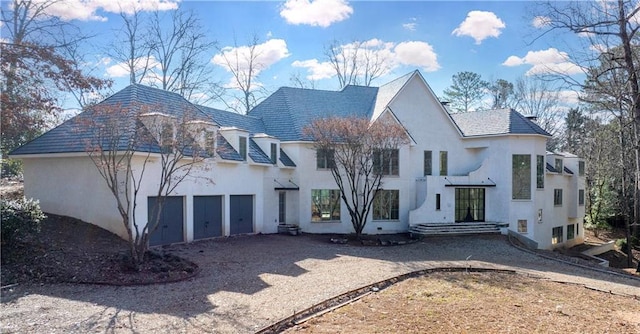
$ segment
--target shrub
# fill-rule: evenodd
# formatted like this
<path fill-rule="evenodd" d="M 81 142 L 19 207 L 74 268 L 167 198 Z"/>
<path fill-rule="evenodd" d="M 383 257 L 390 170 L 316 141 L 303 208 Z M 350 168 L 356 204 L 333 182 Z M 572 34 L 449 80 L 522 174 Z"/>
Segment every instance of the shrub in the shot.
<path fill-rule="evenodd" d="M 1 221 L 1 236 L 3 244 L 12 244 L 25 237 L 40 231 L 40 225 L 42 221 L 46 217 L 39 207 L 38 201 L 32 199 L 6 200 L 1 200 L 1 210 L 2 214 Z"/>

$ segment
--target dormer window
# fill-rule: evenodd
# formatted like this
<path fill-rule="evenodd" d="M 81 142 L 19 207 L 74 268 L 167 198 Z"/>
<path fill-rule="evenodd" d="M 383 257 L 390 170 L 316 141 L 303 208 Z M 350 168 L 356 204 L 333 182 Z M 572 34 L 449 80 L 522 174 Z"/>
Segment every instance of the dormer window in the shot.
<path fill-rule="evenodd" d="M 270 148 L 270 155 L 271 163 L 275 165 L 277 162 L 277 144 L 275 143 L 271 143 Z"/>
<path fill-rule="evenodd" d="M 160 133 L 160 144 L 162 148 L 165 152 L 169 152 L 173 150 L 174 142 L 175 138 L 173 125 L 169 123 L 165 123 L 163 124 L 162 125 L 162 129 Z"/>
<path fill-rule="evenodd" d="M 563 160 L 558 158 L 555 159 L 555 164 L 554 168 L 558 173 L 562 174 L 563 172 Z"/>
<path fill-rule="evenodd" d="M 247 137 L 241 136 L 239 138 L 239 153 L 243 161 L 246 161 L 247 159 Z"/>

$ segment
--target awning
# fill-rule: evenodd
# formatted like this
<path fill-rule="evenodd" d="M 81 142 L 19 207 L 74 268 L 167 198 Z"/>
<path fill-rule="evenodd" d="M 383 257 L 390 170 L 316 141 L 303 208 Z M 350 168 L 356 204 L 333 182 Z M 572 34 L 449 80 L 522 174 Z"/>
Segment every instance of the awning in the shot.
<path fill-rule="evenodd" d="M 445 180 L 449 183 L 444 185 L 446 186 L 444 187 L 495 187 L 497 186 L 495 182 L 489 178 L 485 180 L 480 181 L 476 182 L 469 182 L 465 180 L 465 182 L 453 181 L 445 177 Z"/>
<path fill-rule="evenodd" d="M 283 181 L 279 181 L 275 179 L 274 178 L 274 183 L 276 184 L 274 188 L 275 191 L 281 191 L 292 190 L 296 191 L 299 190 L 299 186 L 292 181 L 291 180 Z"/>

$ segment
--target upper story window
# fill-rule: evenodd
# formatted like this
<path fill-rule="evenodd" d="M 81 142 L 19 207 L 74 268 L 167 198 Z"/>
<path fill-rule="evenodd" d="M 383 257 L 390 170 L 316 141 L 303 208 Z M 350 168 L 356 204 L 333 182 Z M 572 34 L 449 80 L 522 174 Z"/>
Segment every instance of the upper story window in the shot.
<path fill-rule="evenodd" d="M 272 164 L 276 164 L 277 162 L 277 144 L 275 143 L 271 143 L 270 148 L 271 152 L 270 159 Z"/>
<path fill-rule="evenodd" d="M 424 166 L 424 176 L 431 175 L 432 175 L 432 151 L 424 151 L 424 158 L 423 162 Z"/>
<path fill-rule="evenodd" d="M 247 159 L 247 137 L 241 136 L 239 138 L 239 153 L 242 159 L 242 160 L 246 161 Z"/>
<path fill-rule="evenodd" d="M 328 149 L 319 149 L 316 151 L 317 169 L 330 169 L 334 167 L 335 166 L 334 155 L 334 150 Z"/>
<path fill-rule="evenodd" d="M 373 160 L 374 171 L 379 174 L 384 175 L 399 175 L 399 149 L 386 149 L 382 150 L 375 150 Z"/>
<path fill-rule="evenodd" d="M 168 152 L 173 151 L 174 141 L 175 140 L 174 133 L 174 128 L 172 124 L 168 123 L 163 123 L 162 126 L 160 136 L 160 144 L 163 150 L 163 151 Z"/>
<path fill-rule="evenodd" d="M 536 155 L 536 185 L 537 189 L 543 189 L 544 187 L 544 179 L 545 165 L 545 161 L 544 156 L 540 155 Z"/>
<path fill-rule="evenodd" d="M 554 169 L 559 173 L 563 173 L 563 160 L 558 158 L 556 158 L 555 161 Z"/>
<path fill-rule="evenodd" d="M 512 157 L 512 199 L 516 199 L 520 200 L 524 199 L 528 200 L 531 199 L 531 155 L 524 155 L 514 154 Z"/>
<path fill-rule="evenodd" d="M 583 161 L 579 161 L 578 164 L 578 172 L 579 176 L 584 176 L 585 174 L 585 162 Z"/>
<path fill-rule="evenodd" d="M 554 206 L 562 206 L 563 202 L 563 190 L 561 189 L 554 189 Z"/>
<path fill-rule="evenodd" d="M 583 189 L 579 189 L 578 192 L 578 205 L 580 206 L 584 206 L 585 202 L 585 190 Z"/>
<path fill-rule="evenodd" d="M 448 152 L 446 151 L 440 151 L 440 174 L 441 176 L 445 176 L 448 175 Z"/>

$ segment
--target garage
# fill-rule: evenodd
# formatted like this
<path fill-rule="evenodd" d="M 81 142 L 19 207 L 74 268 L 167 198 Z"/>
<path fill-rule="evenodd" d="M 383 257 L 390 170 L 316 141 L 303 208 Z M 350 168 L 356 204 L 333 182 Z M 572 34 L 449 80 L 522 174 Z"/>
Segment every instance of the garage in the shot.
<path fill-rule="evenodd" d="M 194 239 L 196 240 L 222 236 L 223 214 L 223 203 L 222 196 L 194 196 L 193 200 L 194 216 L 193 220 L 194 224 Z"/>
<path fill-rule="evenodd" d="M 253 224 L 253 195 L 230 195 L 230 233 L 231 235 L 247 233 L 254 233 Z"/>
<path fill-rule="evenodd" d="M 149 241 L 150 246 L 165 245 L 184 241 L 184 224 L 183 197 L 177 196 L 170 196 L 165 198 L 158 226 L 156 230 L 152 232 Z M 153 211 L 158 200 L 158 197 L 148 197 L 148 215 L 149 219 L 153 219 Z"/>

